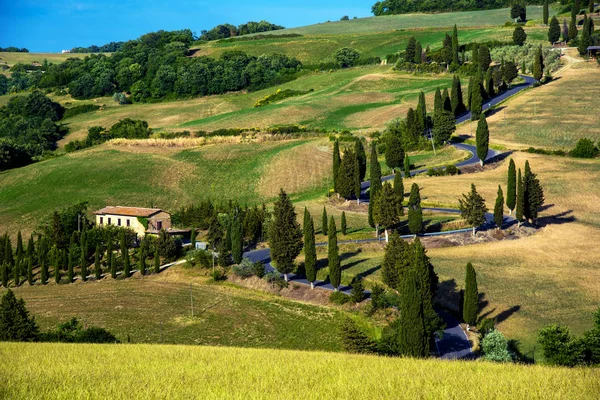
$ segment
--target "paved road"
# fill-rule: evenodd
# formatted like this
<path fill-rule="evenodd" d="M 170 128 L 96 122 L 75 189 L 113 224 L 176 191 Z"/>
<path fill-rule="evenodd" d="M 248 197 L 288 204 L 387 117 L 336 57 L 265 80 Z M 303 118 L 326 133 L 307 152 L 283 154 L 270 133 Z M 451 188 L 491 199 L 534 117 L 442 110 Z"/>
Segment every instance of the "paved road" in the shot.
<path fill-rule="evenodd" d="M 453 316 L 442 310 L 437 311 L 446 324 L 443 337 L 436 340 L 436 346 L 440 357 L 444 359 L 472 358 L 471 344 L 458 322 Z M 483 111 L 496 105 L 522 90 L 531 87 L 535 82 L 533 78 L 521 75 L 525 82 L 517 85 L 483 105 Z M 261 261 L 268 272 L 276 270 L 271 264 L 270 249 L 261 249 L 244 253 L 244 256 L 254 262 Z M 472 155 L 469 159 L 456 164 L 457 168 L 479 163 L 480 159 L 477 155 L 475 146 L 462 143 L 453 143 L 453 147 L 470 152 Z M 310 285 L 306 278 L 295 274 L 288 274 L 289 281 L 300 284 Z M 368 202 L 368 190 L 371 182 L 366 181 L 361 184 L 361 201 Z M 486 223 L 477 229 L 491 229 L 494 225 L 493 214 L 486 213 Z M 314 284 L 316 288 L 333 291 L 333 286 L 329 283 L 317 280 Z M 424 208 L 423 210 L 448 213 L 460 213 L 460 210 L 440 208 Z M 350 241 L 341 241 L 337 244 L 360 243 L 366 243 L 378 241 L 380 239 L 373 238 Z M 468 112 L 456 119 L 457 124 L 470 120 L 472 114 Z M 517 222 L 514 218 L 504 216 L 503 226 L 509 226 Z M 502 153 L 489 149 L 486 160 L 498 157 Z M 351 287 L 342 286 L 337 289 L 349 295 Z M 466 230 L 459 230 L 450 232 L 442 232 L 434 235 L 455 234 Z M 411 171 L 411 176 L 426 172 L 426 170 Z M 395 175 L 389 175 L 382 178 L 382 181 L 392 180 Z M 317 246 L 326 246 L 328 243 L 318 243 Z M 366 295 L 370 295 L 370 291 L 366 291 Z M 404 237 L 411 237 L 414 235 L 408 235 Z"/>

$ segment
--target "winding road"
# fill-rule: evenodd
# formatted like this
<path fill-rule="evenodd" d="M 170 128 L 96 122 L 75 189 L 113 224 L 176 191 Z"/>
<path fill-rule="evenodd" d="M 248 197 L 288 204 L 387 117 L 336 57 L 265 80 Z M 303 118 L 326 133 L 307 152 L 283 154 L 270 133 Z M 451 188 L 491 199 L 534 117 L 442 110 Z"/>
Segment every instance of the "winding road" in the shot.
<path fill-rule="evenodd" d="M 442 338 L 436 338 L 436 346 L 439 357 L 443 359 L 462 359 L 472 357 L 471 344 L 459 323 L 453 316 L 442 310 L 437 311 L 447 325 Z M 531 77 L 520 75 L 525 82 L 514 86 L 509 90 L 495 97 L 482 106 L 484 111 L 502 102 L 519 92 L 532 86 L 536 81 Z M 270 249 L 266 248 L 247 252 L 243 256 L 254 262 L 260 261 L 264 264 L 267 271 L 276 271 L 271 264 Z M 452 143 L 455 148 L 469 152 L 473 155 L 467 160 L 455 164 L 458 168 L 476 164 L 480 162 L 475 146 L 463 143 Z M 305 277 L 293 274 L 288 274 L 288 279 L 296 284 L 311 285 Z M 361 201 L 368 202 L 367 192 L 370 186 L 370 181 L 366 181 L 361 184 Z M 471 228 L 453 231 L 425 234 L 423 236 L 432 236 L 449 235 L 471 231 Z M 314 281 L 315 288 L 333 291 L 334 287 L 330 283 L 322 281 Z M 486 213 L 486 223 L 477 229 L 488 229 L 494 226 L 493 214 Z M 367 243 L 379 241 L 380 239 L 373 238 L 359 240 L 341 241 L 337 244 Z M 422 210 L 449 213 L 460 213 L 460 210 L 440 208 L 424 208 Z M 488 161 L 497 157 L 503 156 L 503 153 L 489 149 L 486 157 Z M 471 113 L 467 112 L 456 119 L 457 124 L 467 121 L 471 119 Z M 504 226 L 517 222 L 514 218 L 504 216 Z M 349 295 L 351 287 L 342 286 L 337 289 Z M 393 179 L 394 175 L 383 176 L 381 181 L 387 181 Z M 426 170 L 411 171 L 411 176 L 426 172 Z M 326 246 L 328 243 L 317 243 L 316 246 Z M 411 238 L 415 235 L 406 235 L 402 238 Z M 370 291 L 365 291 L 366 295 L 370 295 Z"/>

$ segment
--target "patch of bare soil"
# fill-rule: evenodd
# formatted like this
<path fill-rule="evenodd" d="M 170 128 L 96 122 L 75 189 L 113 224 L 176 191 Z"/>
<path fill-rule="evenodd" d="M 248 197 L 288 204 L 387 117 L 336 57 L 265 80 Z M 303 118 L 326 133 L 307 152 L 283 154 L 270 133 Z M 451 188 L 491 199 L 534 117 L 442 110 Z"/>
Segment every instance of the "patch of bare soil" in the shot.
<path fill-rule="evenodd" d="M 347 200 L 343 198 L 339 198 L 336 196 L 332 196 L 329 200 L 329 205 L 341 211 L 361 213 L 368 213 L 368 203 L 362 203 L 358 204 L 356 200 Z"/>
<path fill-rule="evenodd" d="M 505 240 L 514 240 L 525 237 L 529 237 L 536 233 L 538 229 L 531 227 L 522 226 L 518 227 L 514 226 L 504 230 L 491 229 L 491 230 L 477 232 L 475 236 L 468 232 L 442 237 L 423 237 L 421 240 L 426 248 L 439 248 L 459 246 L 500 241 Z"/>
<path fill-rule="evenodd" d="M 493 170 L 501 166 L 504 162 L 504 158 L 497 161 L 486 163 L 483 167 L 479 164 L 470 165 L 459 168 L 461 174 L 467 174 L 476 173 Z"/>

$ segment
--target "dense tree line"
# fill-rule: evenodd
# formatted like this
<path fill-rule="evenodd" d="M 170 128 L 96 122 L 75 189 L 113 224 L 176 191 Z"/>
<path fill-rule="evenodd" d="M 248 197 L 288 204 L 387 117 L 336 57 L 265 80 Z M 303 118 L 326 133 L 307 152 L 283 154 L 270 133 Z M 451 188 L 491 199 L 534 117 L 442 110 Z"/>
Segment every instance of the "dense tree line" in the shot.
<path fill-rule="evenodd" d="M 26 165 L 41 157 L 46 152 L 54 149 L 58 140 L 64 136 L 65 129 L 55 123 L 62 118 L 65 110 L 60 104 L 52 101 L 37 90 L 25 96 L 16 96 L 11 98 L 5 106 L 0 108 L 0 171 Z"/>
<path fill-rule="evenodd" d="M 115 124 L 108 130 L 100 126 L 95 126 L 88 128 L 88 133 L 85 140 L 74 140 L 69 142 L 65 147 L 65 151 L 70 152 L 86 148 L 103 143 L 109 140 L 117 138 L 134 139 L 146 139 L 152 134 L 152 130 L 148 126 L 148 122 L 141 120 L 133 120 L 129 118 L 125 118 Z"/>
<path fill-rule="evenodd" d="M 0 47 L 0 52 L 22 52 L 27 53 L 30 51 L 26 48 L 18 48 L 13 46 L 9 46 L 4 48 Z"/>
<path fill-rule="evenodd" d="M 285 27 L 267 22 L 263 20 L 259 22 L 250 21 L 244 24 L 241 24 L 237 27 L 230 24 L 221 24 L 209 30 L 202 30 L 199 39 L 207 41 L 215 40 L 245 35 L 254 33 L 267 32 L 269 31 L 285 29 Z"/>
<path fill-rule="evenodd" d="M 466 11 L 492 9 L 496 9 L 510 6 L 513 1 L 503 0 L 461 0 L 457 1 L 447 0 L 429 0 L 423 1 L 399 0 L 383 0 L 375 3 L 372 7 L 372 13 L 376 16 L 385 15 L 404 14 L 418 12 L 433 12 Z M 542 4 L 543 0 L 530 0 L 527 4 Z"/>
<path fill-rule="evenodd" d="M 245 89 L 257 89 L 291 79 L 301 66 L 299 61 L 281 54 L 265 55 L 258 57 L 250 56 L 240 51 L 226 52 L 218 59 L 206 57 L 188 57 L 188 49 L 195 39 L 190 30 L 168 32 L 161 31 L 145 34 L 138 39 L 126 42 L 119 51 L 109 56 L 92 54 L 84 59 L 70 58 L 61 64 L 49 65 L 44 72 L 28 73 L 21 72 L 12 75 L 7 84 L 10 91 L 21 91 L 32 87 L 53 89 L 68 88 L 69 93 L 76 99 L 88 99 L 120 92 L 131 93 L 130 99 L 135 102 L 154 101 L 161 99 L 216 94 Z"/>
<path fill-rule="evenodd" d="M 75 47 L 70 50 L 71 53 L 113 53 L 121 50 L 126 42 L 118 41 L 120 42 L 112 42 L 99 46 L 93 45 L 86 47 Z"/>

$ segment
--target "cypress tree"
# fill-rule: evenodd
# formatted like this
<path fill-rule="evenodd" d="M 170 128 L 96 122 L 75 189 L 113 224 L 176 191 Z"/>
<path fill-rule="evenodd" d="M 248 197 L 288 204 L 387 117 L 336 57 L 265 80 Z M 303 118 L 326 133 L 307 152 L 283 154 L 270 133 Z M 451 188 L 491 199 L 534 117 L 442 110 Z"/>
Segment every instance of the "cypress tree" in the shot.
<path fill-rule="evenodd" d="M 525 219 L 530 220 L 533 222 L 537 219 L 539 209 L 544 203 L 544 193 L 536 174 L 532 173 L 528 161 L 526 161 L 523 181 L 524 193 L 524 206 L 523 210 Z"/>
<path fill-rule="evenodd" d="M 97 245 L 95 250 L 94 263 L 94 270 L 96 279 L 100 281 L 102 273 L 100 261 L 101 255 L 101 250 L 100 245 Z"/>
<path fill-rule="evenodd" d="M 414 37 L 410 37 L 407 43 L 407 45 L 405 51 L 405 61 L 410 63 L 414 62 L 415 56 L 416 45 L 416 41 Z"/>
<path fill-rule="evenodd" d="M 341 217 L 341 231 L 343 235 L 346 235 L 347 233 L 347 224 L 345 211 L 343 211 Z"/>
<path fill-rule="evenodd" d="M 68 252 L 69 250 L 68 257 L 68 272 L 67 276 L 68 280 L 69 283 L 73 283 L 74 279 L 74 260 L 73 260 L 75 256 L 73 253 L 73 248 L 74 247 L 70 246 Z"/>
<path fill-rule="evenodd" d="M 408 154 L 406 154 L 404 158 L 404 176 L 405 178 L 409 178 L 411 177 L 410 168 L 410 162 Z"/>
<path fill-rule="evenodd" d="M 481 112 L 480 117 L 478 123 L 476 133 L 476 145 L 477 155 L 480 160 L 480 164 L 483 166 L 485 162 L 489 148 L 489 130 L 487 122 L 485 115 Z"/>
<path fill-rule="evenodd" d="M 337 243 L 337 233 L 335 221 L 332 215 L 330 218 L 328 232 L 328 259 L 329 277 L 330 281 L 336 292 L 341 282 L 341 262 L 339 256 L 339 249 Z"/>
<path fill-rule="evenodd" d="M 417 41 L 415 46 L 414 63 L 416 64 L 420 64 L 422 61 L 422 53 L 423 51 L 421 43 L 418 41 Z"/>
<path fill-rule="evenodd" d="M 504 198 L 502 190 L 499 184 L 498 188 L 497 197 L 494 209 L 494 220 L 498 229 L 502 230 Z"/>
<path fill-rule="evenodd" d="M 316 279 L 316 275 L 317 271 L 316 267 L 317 257 L 316 255 L 315 238 L 313 219 L 305 206 L 303 229 L 305 261 L 305 272 L 307 280 L 311 283 L 311 289 L 314 289 L 314 282 Z"/>
<path fill-rule="evenodd" d="M 34 254 L 35 250 L 35 246 L 34 242 L 33 235 L 30 235 L 27 248 L 27 258 L 31 258 L 33 263 Z M 0 262 L 2 261 L 0 258 Z"/>
<path fill-rule="evenodd" d="M 510 159 L 508 171 L 507 188 L 506 205 L 511 215 L 516 205 L 516 196 L 517 198 L 516 188 L 517 184 L 516 179 L 516 170 L 514 160 Z"/>
<path fill-rule="evenodd" d="M 416 235 L 422 231 L 423 219 L 421 204 L 420 190 L 418 185 L 414 182 L 411 187 L 411 191 L 408 203 L 408 223 L 409 229 L 411 233 Z"/>
<path fill-rule="evenodd" d="M 441 326 L 441 321 L 433 306 L 433 299 L 438 283 L 438 276 L 435 274 L 434 269 L 419 238 L 417 236 L 410 249 L 412 251 L 411 264 L 411 269 L 414 271 L 418 289 L 420 293 L 422 301 L 422 306 L 426 337 L 424 345 L 429 353 L 429 344 L 434 332 Z"/>
<path fill-rule="evenodd" d="M 456 75 L 454 75 L 453 80 L 451 94 L 451 101 L 452 111 L 454 114 L 454 116 L 458 116 L 462 114 L 465 110 L 461 85 L 460 78 Z"/>
<path fill-rule="evenodd" d="M 576 17 L 579 13 L 581 9 L 581 5 L 580 0 L 573 0 L 573 4 L 571 10 L 571 18 L 572 20 L 576 20 Z"/>
<path fill-rule="evenodd" d="M 125 235 L 124 233 L 121 245 L 121 254 L 123 258 L 123 272 L 126 279 L 130 276 L 130 263 L 129 250 L 126 242 Z"/>
<path fill-rule="evenodd" d="M 548 24 L 549 16 L 549 2 L 548 0 L 544 0 L 543 7 L 543 22 L 546 26 Z M 552 41 L 551 43 L 553 43 Z"/>
<path fill-rule="evenodd" d="M 20 267 L 20 258 L 17 254 L 17 256 L 13 270 L 14 278 L 13 277 L 15 286 L 20 286 L 20 274 L 21 276 Z"/>
<path fill-rule="evenodd" d="M 561 31 L 558 19 L 554 15 L 551 20 L 548 32 L 548 39 L 551 44 L 555 43 L 555 42 L 559 41 L 561 33 Z"/>
<path fill-rule="evenodd" d="M 375 223 L 373 219 L 373 208 L 374 200 L 377 194 L 377 193 L 381 191 L 381 169 L 378 158 L 377 154 L 376 145 L 374 142 L 371 142 L 370 167 L 370 186 L 369 195 L 370 199 L 368 211 L 368 221 L 370 226 L 375 227 Z"/>
<path fill-rule="evenodd" d="M 592 13 L 594 12 L 595 2 L 595 0 L 589 0 L 589 12 Z"/>
<path fill-rule="evenodd" d="M 382 279 L 385 284 L 394 289 L 401 290 L 410 266 L 411 260 L 411 256 L 409 246 L 396 232 L 392 232 L 390 239 L 385 248 L 385 252 L 382 264 Z"/>
<path fill-rule="evenodd" d="M 192 250 L 196 249 L 196 228 L 193 228 L 191 229 L 190 240 Z"/>
<path fill-rule="evenodd" d="M 6 288 L 8 288 L 8 265 L 5 260 L 3 263 L 2 261 L 1 268 L 2 268 L 0 272 L 2 281 L 2 285 Z"/>
<path fill-rule="evenodd" d="M 326 236 L 328 233 L 328 218 L 327 213 L 325 205 L 323 208 L 322 217 L 322 224 L 321 233 Z"/>
<path fill-rule="evenodd" d="M 489 68 L 491 61 L 491 57 L 489 49 L 486 45 L 483 45 L 479 47 L 479 66 L 481 71 L 485 73 Z"/>
<path fill-rule="evenodd" d="M 281 188 L 279 196 L 274 205 L 273 218 L 269 228 L 269 246 L 271 250 L 271 257 L 278 271 L 284 274 L 284 280 L 288 280 L 287 274 L 292 273 L 295 267 L 294 261 L 302 249 L 302 232 L 296 219 L 296 215 L 294 207 L 291 201 L 285 192 Z"/>
<path fill-rule="evenodd" d="M 523 220 L 525 203 L 525 195 L 524 186 L 522 178 L 521 169 L 518 170 L 517 189 L 517 197 L 515 217 L 518 223 L 519 227 L 522 220 Z"/>
<path fill-rule="evenodd" d="M 483 97 L 481 87 L 482 87 L 482 83 L 479 75 L 473 78 L 473 86 L 471 92 L 470 108 L 472 116 L 472 120 L 476 120 L 482 112 L 483 104 Z"/>
<path fill-rule="evenodd" d="M 472 62 L 474 66 L 478 69 L 479 69 L 479 44 L 475 42 L 472 46 Z"/>
<path fill-rule="evenodd" d="M 458 35 L 456 23 L 453 28 L 452 43 L 452 64 L 455 64 L 457 67 L 459 63 L 458 51 L 459 51 Z"/>
<path fill-rule="evenodd" d="M 13 252 L 11 243 L 10 239 L 8 235 L 6 235 L 5 240 L 5 244 L 4 253 L 5 261 L 7 265 L 8 269 L 10 269 L 14 264 Z"/>
<path fill-rule="evenodd" d="M 419 95 L 419 102 L 417 107 L 415 116 L 416 122 L 418 126 L 418 132 L 423 133 L 425 129 L 427 112 L 426 109 L 425 97 L 423 92 L 421 91 Z"/>
<path fill-rule="evenodd" d="M 59 249 L 58 248 L 55 254 L 54 267 L 54 279 L 56 284 L 60 284 L 61 277 L 60 268 L 62 260 L 62 256 L 61 252 L 63 252 Z"/>
<path fill-rule="evenodd" d="M 400 201 L 400 204 L 402 204 L 404 196 L 404 186 L 403 182 L 402 175 L 401 173 L 396 173 L 394 177 L 393 183 L 394 185 L 394 191 L 397 195 Z"/>
<path fill-rule="evenodd" d="M 569 30 L 566 18 L 563 18 L 563 25 L 561 35 L 562 33 L 562 40 L 566 43 L 569 39 Z"/>
<path fill-rule="evenodd" d="M 362 141 L 358 138 L 356 138 L 355 143 L 354 152 L 359 164 L 359 172 L 358 176 L 359 181 L 363 181 L 366 175 L 366 171 L 367 161 L 366 153 Z"/>
<path fill-rule="evenodd" d="M 534 57 L 533 72 L 533 76 L 538 82 L 541 80 L 543 73 L 543 61 L 541 52 L 541 48 L 538 48 Z"/>
<path fill-rule="evenodd" d="M 110 258 L 111 262 L 110 266 L 111 272 L 111 277 L 114 279 L 116 279 L 117 275 L 117 269 L 116 258 L 113 254 L 113 257 Z"/>
<path fill-rule="evenodd" d="M 576 38 L 578 34 L 578 29 L 576 24 L 576 20 L 572 18 L 569 24 L 568 29 L 568 36 L 569 42 Z"/>
<path fill-rule="evenodd" d="M 469 78 L 468 88 L 467 97 L 468 104 L 468 109 L 471 110 L 472 104 L 472 92 L 474 84 L 474 79 L 472 75 Z"/>
<path fill-rule="evenodd" d="M 383 186 L 381 193 L 377 196 L 374 214 L 374 219 L 377 225 L 381 225 L 385 229 L 386 241 L 388 241 L 388 235 L 387 230 L 400 221 L 400 216 L 403 215 L 403 210 L 400 199 L 393 190 L 389 182 L 386 182 Z"/>
<path fill-rule="evenodd" d="M 442 95 L 442 98 L 443 110 L 447 111 L 452 112 L 452 106 L 450 97 L 447 88 L 444 88 Z"/>
<path fill-rule="evenodd" d="M 158 248 L 156 248 L 154 254 L 154 260 L 153 258 L 154 266 L 154 273 L 158 274 L 160 271 L 160 256 L 158 250 Z"/>
<path fill-rule="evenodd" d="M 444 110 L 443 109 L 443 105 L 441 92 L 439 88 L 440 87 L 438 87 L 435 92 L 434 99 L 434 113 L 438 111 Z"/>
<path fill-rule="evenodd" d="M 46 285 L 48 280 L 48 268 L 45 260 L 42 260 L 41 267 L 40 265 L 41 271 L 41 283 L 44 285 Z"/>
<path fill-rule="evenodd" d="M 466 266 L 465 288 L 463 300 L 463 321 L 469 325 L 474 325 L 477 323 L 478 309 L 478 290 L 475 270 L 470 262 Z"/>
<path fill-rule="evenodd" d="M 243 237 L 241 215 L 237 211 L 235 216 L 234 215 L 232 223 L 232 233 L 231 237 L 232 243 L 232 256 L 235 264 L 241 263 L 243 255 Z"/>
<path fill-rule="evenodd" d="M 591 33 L 590 31 L 591 29 L 590 27 L 592 19 L 587 17 L 587 14 L 584 14 L 584 17 L 582 31 L 582 35 L 578 43 L 578 50 L 581 56 L 586 55 L 588 47 L 592 44 L 591 41 L 590 34 L 593 33 L 593 28 Z"/>
<path fill-rule="evenodd" d="M 474 184 L 471 184 L 471 190 L 468 195 L 463 194 L 463 199 L 459 199 L 459 208 L 461 212 L 461 217 L 469 224 L 473 227 L 473 235 L 475 235 L 476 226 L 477 227 L 485 223 L 486 219 L 485 214 L 488 210 L 485 204 L 485 201 L 482 196 L 478 193 Z"/>
<path fill-rule="evenodd" d="M 490 98 L 494 97 L 495 93 L 494 84 L 492 73 L 492 69 L 491 68 L 487 70 L 485 77 L 485 83 L 487 96 Z"/>
<path fill-rule="evenodd" d="M 405 280 L 401 298 L 400 307 L 399 348 L 402 355 L 413 357 L 423 357 L 427 356 L 429 351 L 425 344 L 429 342 L 426 333 L 423 312 L 423 304 L 421 295 L 417 287 L 416 272 L 411 268 Z"/>
<path fill-rule="evenodd" d="M 83 282 L 87 281 L 87 262 L 88 264 L 87 257 L 87 244 L 82 240 L 82 244 L 80 262 L 81 274 L 81 278 Z"/>
<path fill-rule="evenodd" d="M 144 276 L 146 275 L 146 262 L 145 245 L 143 244 L 139 246 L 138 253 L 138 268 L 140 272 L 141 275 Z"/>
<path fill-rule="evenodd" d="M 356 197 L 357 203 L 358 204 L 360 204 L 361 189 L 360 170 L 360 165 L 359 160 L 355 152 L 354 163 L 354 172 L 353 176 L 354 190 L 354 196 Z"/>
<path fill-rule="evenodd" d="M 225 236 L 225 245 L 224 247 L 226 252 L 231 251 L 232 245 L 232 240 L 231 236 L 232 232 L 232 221 L 231 210 L 229 210 L 229 212 L 227 216 L 227 220 Z"/>
<path fill-rule="evenodd" d="M 340 154 L 339 149 L 339 143 L 337 139 L 334 141 L 333 154 L 333 172 L 334 186 L 334 190 L 337 194 L 338 190 L 337 183 L 337 178 L 339 169 L 341 162 Z"/>
<path fill-rule="evenodd" d="M 524 30 L 521 26 L 518 26 L 514 29 L 512 39 L 513 39 L 513 43 L 518 46 L 522 46 L 526 41 L 527 39 L 527 35 Z"/>
<path fill-rule="evenodd" d="M 338 189 L 338 193 L 342 198 L 348 199 L 354 195 L 356 190 L 357 172 L 357 162 L 355 153 L 351 149 L 346 149 L 344 153 L 340 167 L 338 171 L 338 177 L 337 181 Z"/>
<path fill-rule="evenodd" d="M 391 133 L 386 137 L 385 157 L 385 161 L 387 166 L 392 169 L 396 168 L 400 166 L 405 154 L 401 139 L 399 135 L 395 133 Z"/>
<path fill-rule="evenodd" d="M 29 286 L 34 284 L 33 269 L 33 262 L 32 257 L 28 256 L 27 257 L 27 273 Z"/>

